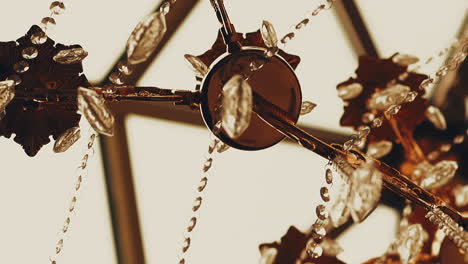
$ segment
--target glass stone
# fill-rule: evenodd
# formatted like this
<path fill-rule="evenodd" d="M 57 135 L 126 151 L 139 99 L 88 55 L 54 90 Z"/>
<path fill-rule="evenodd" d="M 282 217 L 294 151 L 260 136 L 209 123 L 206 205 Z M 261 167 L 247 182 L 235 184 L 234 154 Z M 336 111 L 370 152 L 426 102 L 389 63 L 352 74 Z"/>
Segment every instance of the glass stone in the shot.
<path fill-rule="evenodd" d="M 380 200 L 382 185 L 382 174 L 377 170 L 373 164 L 368 162 L 357 168 L 353 173 L 350 186 L 351 190 L 349 200 L 349 207 L 354 221 L 358 223 L 363 221 L 377 205 Z"/>
<path fill-rule="evenodd" d="M 15 82 L 12 80 L 8 80 L 4 81 L 0 81 L 0 113 L 4 113 L 5 110 L 8 105 L 13 99 L 15 95 Z"/>
<path fill-rule="evenodd" d="M 434 106 L 429 106 L 426 110 L 425 114 L 427 119 L 438 129 L 441 130 L 446 130 L 447 128 L 446 120 L 440 109 Z"/>
<path fill-rule="evenodd" d="M 420 59 L 415 56 L 414 56 L 406 54 L 396 54 L 392 59 L 393 62 L 398 64 L 402 66 L 408 66 L 412 64 L 417 63 L 419 60 Z"/>
<path fill-rule="evenodd" d="M 208 73 L 209 69 L 207 65 L 197 57 L 189 54 L 185 54 L 184 57 L 188 63 L 193 72 L 195 73 L 197 77 L 202 78 L 204 78 L 207 73 Z"/>
<path fill-rule="evenodd" d="M 155 12 L 142 19 L 135 28 L 131 34 L 127 42 L 127 59 L 130 64 L 137 64 L 147 60 L 159 44 L 163 37 L 167 29 L 165 17 L 164 13 L 160 12 Z"/>
<path fill-rule="evenodd" d="M 384 111 L 388 108 L 393 105 L 398 105 L 403 103 L 408 94 L 411 90 L 411 88 L 407 86 L 399 84 L 395 84 L 380 91 L 373 94 L 367 104 L 367 109 L 372 110 Z"/>
<path fill-rule="evenodd" d="M 64 3 L 60 1 L 55 1 L 51 3 L 50 8 L 49 8 L 52 13 L 56 15 L 60 15 L 64 13 L 66 9 Z"/>
<path fill-rule="evenodd" d="M 50 17 L 44 17 L 43 19 L 42 17 L 41 24 L 44 29 L 46 29 L 51 28 L 55 26 L 56 24 L 56 22 L 54 18 Z"/>
<path fill-rule="evenodd" d="M 265 44 L 268 48 L 276 48 L 277 46 L 278 40 L 276 32 L 273 25 L 269 22 L 265 20 L 264 20 L 262 24 L 261 31 L 261 35 L 263 40 Z"/>
<path fill-rule="evenodd" d="M 115 120 L 112 114 L 109 109 L 106 105 L 103 96 L 99 94 L 95 91 L 91 89 L 80 87 L 78 90 L 78 107 L 79 111 L 83 114 L 95 131 L 103 135 L 112 136 L 113 134 Z"/>
<path fill-rule="evenodd" d="M 317 106 L 316 104 L 309 101 L 304 101 L 303 103 L 302 101 L 301 110 L 300 114 L 302 115 L 305 115 L 313 111 L 313 109 Z"/>
<path fill-rule="evenodd" d="M 363 89 L 363 86 L 359 83 L 352 83 L 350 84 L 342 85 L 338 87 L 338 96 L 344 100 L 347 100 L 352 99 L 360 95 Z"/>
<path fill-rule="evenodd" d="M 239 75 L 235 75 L 223 86 L 223 94 L 221 114 L 222 127 L 228 136 L 234 139 L 240 137 L 248 127 L 249 127 L 252 113 L 253 101 L 252 89 L 246 80 L 245 80 Z"/>
<path fill-rule="evenodd" d="M 72 127 L 59 136 L 55 142 L 53 150 L 56 153 L 62 153 L 66 151 L 72 146 L 80 139 L 81 135 L 81 131 L 79 127 Z"/>
<path fill-rule="evenodd" d="M 64 241 L 65 240 L 61 239 L 57 242 L 56 249 L 56 254 L 58 254 L 62 251 L 63 247 Z"/>
<path fill-rule="evenodd" d="M 30 37 L 32 43 L 38 45 L 44 44 L 47 40 L 48 38 L 44 31 L 40 31 L 31 35 L 31 39 Z"/>
<path fill-rule="evenodd" d="M 378 159 L 383 157 L 390 153 L 393 147 L 393 143 L 389 141 L 381 140 L 383 141 L 374 142 L 370 143 L 367 150 L 367 155 L 374 158 Z"/>
<path fill-rule="evenodd" d="M 23 73 L 29 70 L 29 64 L 25 61 L 20 61 L 16 63 L 15 63 L 13 67 L 14 71 L 18 73 Z"/>
<path fill-rule="evenodd" d="M 117 66 L 119 71 L 123 74 L 126 75 L 130 75 L 133 71 L 131 66 L 125 61 L 120 61 Z"/>
<path fill-rule="evenodd" d="M 79 63 L 88 56 L 88 52 L 81 48 L 71 48 L 73 49 L 68 49 L 59 51 L 53 58 L 54 61 L 60 64 L 64 64 L 66 65 Z"/>
<path fill-rule="evenodd" d="M 27 47 L 22 50 L 22 56 L 24 59 L 28 59 L 28 60 L 36 58 L 38 55 L 38 50 L 34 47 Z"/>

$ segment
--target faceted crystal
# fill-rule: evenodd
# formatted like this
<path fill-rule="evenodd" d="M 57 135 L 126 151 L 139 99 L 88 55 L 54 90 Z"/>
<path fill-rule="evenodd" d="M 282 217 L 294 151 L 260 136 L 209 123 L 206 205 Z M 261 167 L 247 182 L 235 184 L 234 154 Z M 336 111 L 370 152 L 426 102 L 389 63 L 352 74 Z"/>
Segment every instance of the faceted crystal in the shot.
<path fill-rule="evenodd" d="M 80 87 L 78 90 L 78 106 L 79 110 L 86 118 L 95 131 L 101 134 L 109 136 L 113 136 L 114 124 L 115 121 L 113 116 L 108 108 L 105 103 L 103 96 L 99 94 L 95 91 L 91 89 Z"/>
<path fill-rule="evenodd" d="M 301 110 L 300 114 L 303 115 L 305 115 L 311 112 L 312 112 L 313 109 L 317 106 L 316 104 L 309 101 L 306 101 L 302 102 Z"/>
<path fill-rule="evenodd" d="M 354 171 L 351 180 L 351 191 L 348 205 L 351 211 L 351 214 L 355 222 L 362 222 L 377 205 L 380 199 L 382 187 L 382 176 L 372 163 L 366 163 Z"/>
<path fill-rule="evenodd" d="M 22 50 L 22 57 L 25 59 L 33 59 L 37 57 L 38 55 L 38 50 L 36 48 L 32 47 L 28 47 Z"/>
<path fill-rule="evenodd" d="M 245 80 L 239 75 L 235 75 L 225 84 L 223 88 L 222 111 L 221 115 L 222 127 L 229 137 L 233 138 L 237 138 L 242 135 L 245 130 L 249 127 L 252 113 L 253 98 L 252 93 L 252 89 L 246 80 Z"/>
<path fill-rule="evenodd" d="M 382 126 L 383 122 L 383 118 L 382 117 L 379 117 L 375 118 L 372 122 L 372 126 L 375 128 Z"/>
<path fill-rule="evenodd" d="M 401 105 L 394 105 L 390 106 L 386 111 L 386 115 L 387 114 L 391 116 L 395 115 L 400 111 L 401 107 Z"/>
<path fill-rule="evenodd" d="M 465 138 L 466 137 L 462 134 L 457 136 L 453 139 L 453 143 L 456 144 L 460 144 L 464 142 Z"/>
<path fill-rule="evenodd" d="M 160 12 L 156 12 L 151 14 L 140 21 L 133 31 L 127 42 L 127 54 L 128 60 L 130 64 L 137 64 L 142 62 L 149 58 L 158 45 L 162 39 L 167 29 L 166 26 L 166 22 L 164 14 Z"/>
<path fill-rule="evenodd" d="M 359 138 L 364 138 L 368 136 L 371 131 L 371 130 L 369 126 L 362 126 L 358 128 L 358 134 Z"/>
<path fill-rule="evenodd" d="M 425 114 L 427 118 L 437 129 L 441 130 L 445 130 L 447 127 L 445 118 L 440 109 L 434 106 L 429 106 L 426 110 Z"/>
<path fill-rule="evenodd" d="M 33 44 L 40 45 L 46 42 L 48 38 L 44 31 L 39 31 L 31 35 L 31 41 Z"/>
<path fill-rule="evenodd" d="M 79 127 L 73 127 L 63 132 L 65 133 L 61 134 L 55 142 L 53 150 L 57 153 L 61 153 L 66 151 L 80 139 L 81 135 L 81 131 Z"/>
<path fill-rule="evenodd" d="M 367 104 L 367 108 L 371 110 L 375 110 L 384 111 L 393 105 L 398 105 L 403 103 L 408 94 L 411 90 L 411 88 L 407 86 L 399 84 L 394 84 L 396 85 L 391 86 L 373 94 Z"/>
<path fill-rule="evenodd" d="M 400 256 L 400 261 L 401 259 L 402 264 L 415 264 L 418 256 L 421 251 L 424 244 L 424 230 L 420 224 L 413 224 L 401 232 L 397 242 L 398 248 L 397 246 L 397 251 Z"/>
<path fill-rule="evenodd" d="M 50 17 L 45 17 L 41 20 L 41 24 L 43 28 L 43 29 L 47 29 L 52 27 L 56 25 L 56 22 L 54 18 Z"/>
<path fill-rule="evenodd" d="M 197 77 L 202 78 L 208 73 L 208 69 L 209 70 L 207 65 L 197 57 L 189 54 L 185 54 L 184 56 L 186 60 L 191 68 L 195 73 Z"/>
<path fill-rule="evenodd" d="M 68 49 L 59 51 L 53 58 L 54 61 L 61 64 L 72 64 L 79 63 L 85 58 L 88 56 L 88 52 L 81 48 L 71 48 L 73 49 Z"/>
<path fill-rule="evenodd" d="M 64 3 L 60 1 L 53 1 L 50 6 L 50 10 L 53 14 L 58 15 L 63 14 L 66 8 L 65 7 Z"/>
<path fill-rule="evenodd" d="M 120 72 L 125 75 L 130 75 L 132 73 L 132 69 L 130 65 L 125 61 L 120 61 L 117 65 L 119 72 Z"/>
<path fill-rule="evenodd" d="M 468 185 L 464 185 L 466 186 L 458 186 L 455 188 L 454 188 L 453 192 L 455 199 L 455 203 L 457 207 L 463 207 L 467 205 L 468 205 Z"/>
<path fill-rule="evenodd" d="M 413 102 L 416 98 L 418 94 L 417 92 L 413 91 L 412 91 L 408 93 L 404 101 L 407 102 Z"/>
<path fill-rule="evenodd" d="M 403 54 L 396 54 L 392 59 L 393 62 L 398 64 L 402 66 L 408 66 L 412 64 L 417 63 L 419 60 L 420 59 L 416 57 L 411 55 Z"/>
<path fill-rule="evenodd" d="M 277 46 L 278 40 L 276 32 L 273 25 L 269 22 L 264 20 L 262 24 L 261 31 L 262 38 L 265 44 L 268 48 L 276 48 Z"/>
<path fill-rule="evenodd" d="M 15 63 L 13 67 L 14 71 L 18 73 L 23 73 L 27 71 L 28 71 L 30 66 L 29 65 L 26 61 L 20 61 L 16 63 Z"/>
<path fill-rule="evenodd" d="M 349 217 L 350 213 L 347 207 L 350 191 L 350 186 L 339 177 L 336 177 L 335 182 L 331 191 L 331 199 L 329 207 L 329 213 L 331 222 L 334 227 L 338 227 L 345 223 Z"/>
<path fill-rule="evenodd" d="M 4 81 L 0 81 L 0 113 L 4 112 L 7 106 L 13 99 L 15 95 L 15 82 L 12 80 L 8 80 Z"/>
<path fill-rule="evenodd" d="M 367 155 L 374 158 L 378 159 L 383 157 L 390 153 L 393 147 L 393 143 L 389 141 L 381 140 L 383 141 L 374 142 L 370 143 L 367 150 Z"/>
<path fill-rule="evenodd" d="M 352 99 L 360 95 L 363 89 L 363 86 L 359 83 L 352 83 L 350 84 L 342 85 L 338 87 L 338 96 L 344 100 L 347 100 Z"/>
<path fill-rule="evenodd" d="M 312 227 L 312 234 L 314 238 L 314 239 L 318 240 L 322 240 L 326 235 L 326 231 L 323 225 L 315 223 Z"/>
<path fill-rule="evenodd" d="M 278 253 L 278 250 L 275 248 L 265 248 L 261 249 L 261 255 L 260 259 L 259 264 L 274 264 L 275 259 Z"/>
<path fill-rule="evenodd" d="M 423 171 L 423 178 L 421 182 L 421 187 L 428 189 L 432 189 L 440 187 L 446 184 L 454 177 L 459 165 L 456 163 L 458 162 L 445 160 L 439 162 L 433 166 L 429 167 L 427 170 Z"/>

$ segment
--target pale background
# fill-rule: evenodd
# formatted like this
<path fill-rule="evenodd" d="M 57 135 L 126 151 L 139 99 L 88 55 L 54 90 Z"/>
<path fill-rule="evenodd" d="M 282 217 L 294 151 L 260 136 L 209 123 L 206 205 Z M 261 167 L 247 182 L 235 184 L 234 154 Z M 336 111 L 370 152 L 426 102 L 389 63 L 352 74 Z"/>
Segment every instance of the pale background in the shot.
<path fill-rule="evenodd" d="M 323 159 L 292 144 L 282 143 L 268 150 L 250 153 L 231 150 L 215 161 L 216 171 L 210 178 L 202 213 L 191 250 L 190 263 L 257 263 L 259 257 L 258 244 L 279 239 L 291 224 L 304 229 L 314 222 L 314 205 L 319 201 L 317 193 L 323 181 Z M 181 244 L 181 234 L 186 225 L 203 158 L 208 142 L 208 130 L 184 124 L 129 115 L 127 120 L 128 136 L 147 263 L 174 263 Z M 19 146 L 10 139 L 0 138 L 0 169 L 2 178 L 0 188 L 0 263 L 48 263 L 48 256 L 54 250 L 57 234 L 63 223 L 75 178 L 74 172 L 80 161 L 83 142 L 64 154 L 52 154 L 50 143 L 34 158 L 27 157 Z M 435 54 L 448 45 L 455 36 L 468 7 L 467 0 L 438 1 L 434 0 L 357 0 L 379 51 L 385 57 L 397 51 L 414 54 L 423 59 Z M 302 86 L 304 98 L 319 104 L 313 113 L 303 118 L 300 123 L 335 131 L 350 132 L 338 126 L 343 106 L 335 91 L 335 85 L 352 75 L 356 67 L 356 58 L 334 12 L 322 12 L 286 49 L 289 53 L 300 54 L 302 61 L 297 71 Z M 90 53 L 84 62 L 85 73 L 92 82 L 99 82 L 123 51 L 127 37 L 139 19 L 158 3 L 153 0 L 118 1 L 114 0 L 66 0 L 67 12 L 57 18 L 57 28 L 49 33 L 53 39 L 64 44 L 80 44 Z M 62 263 L 117 263 L 102 166 L 98 147 L 78 203 L 77 214 L 72 218 L 71 232 L 65 242 Z M 183 58 L 184 53 L 199 55 L 211 46 L 219 26 L 207 0 L 202 0 L 142 78 L 141 84 L 180 89 L 193 89 L 195 81 Z M 282 35 L 317 5 L 319 1 L 305 0 L 278 1 L 264 0 L 224 0 L 238 32 L 256 31 L 264 18 L 275 24 L 278 34 Z M 388 208 L 380 207 L 363 225 L 357 226 L 339 240 L 346 251 L 340 257 L 352 264 L 383 253 L 396 229 L 397 215 Z M 14 40 L 26 33 L 30 26 L 48 14 L 49 0 L 2 0 L 0 41 Z M 440 60 L 422 71 L 430 74 L 439 65 Z"/>

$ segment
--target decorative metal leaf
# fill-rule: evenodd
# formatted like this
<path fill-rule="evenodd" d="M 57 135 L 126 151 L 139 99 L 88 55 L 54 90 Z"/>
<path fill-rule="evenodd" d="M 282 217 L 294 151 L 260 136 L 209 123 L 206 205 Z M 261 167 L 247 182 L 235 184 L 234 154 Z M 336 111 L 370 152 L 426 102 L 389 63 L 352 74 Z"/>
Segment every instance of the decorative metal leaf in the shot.
<path fill-rule="evenodd" d="M 88 55 L 88 52 L 81 48 L 71 48 L 73 49 L 68 49 L 59 51 L 53 58 L 54 61 L 61 64 L 73 64 L 82 62 Z"/>
<path fill-rule="evenodd" d="M 137 64 L 142 62 L 146 60 L 151 55 L 162 39 L 167 29 L 166 27 L 166 23 L 164 14 L 160 12 L 156 12 L 149 15 L 140 21 L 133 31 L 127 42 L 127 52 L 128 62 L 132 64 Z"/>
<path fill-rule="evenodd" d="M 6 108 L 8 104 L 12 101 L 15 95 L 15 89 L 14 91 L 15 83 L 13 80 L 7 80 L 5 81 L 1 81 L 0 84 L 0 112 L 4 113 L 3 112 Z"/>
<path fill-rule="evenodd" d="M 223 95 L 221 117 L 222 126 L 228 136 L 234 139 L 240 137 L 249 126 L 252 113 L 253 100 L 252 89 L 246 80 L 239 75 L 235 75 L 223 86 Z"/>
<path fill-rule="evenodd" d="M 425 114 L 427 118 L 437 129 L 441 130 L 445 130 L 447 127 L 446 121 L 444 116 L 440 110 L 440 109 L 434 106 L 429 106 L 426 110 Z"/>
<path fill-rule="evenodd" d="M 99 94 L 95 91 L 91 89 L 80 87 L 78 90 L 78 106 L 79 110 L 86 118 L 95 131 L 101 134 L 108 136 L 112 136 L 113 132 L 115 119 L 106 105 L 103 96 Z"/>
<path fill-rule="evenodd" d="M 203 78 L 208 72 L 208 70 L 209 70 L 207 65 L 197 57 L 189 54 L 185 54 L 184 56 L 186 60 L 189 64 L 190 65 L 192 70 L 196 73 L 197 77 Z"/>
<path fill-rule="evenodd" d="M 261 31 L 262 38 L 265 44 L 268 48 L 276 48 L 278 40 L 276 32 L 273 25 L 269 22 L 265 20 L 264 20 L 262 24 Z"/>
<path fill-rule="evenodd" d="M 372 163 L 366 163 L 355 170 L 351 178 L 351 191 L 348 205 L 350 208 L 352 217 L 355 222 L 362 222 L 377 205 L 380 199 L 382 187 L 382 176 Z"/>
<path fill-rule="evenodd" d="M 72 127 L 59 136 L 59 137 L 55 142 L 54 146 L 53 151 L 57 153 L 62 153 L 66 151 L 80 139 L 81 135 L 81 131 L 79 127 Z"/>

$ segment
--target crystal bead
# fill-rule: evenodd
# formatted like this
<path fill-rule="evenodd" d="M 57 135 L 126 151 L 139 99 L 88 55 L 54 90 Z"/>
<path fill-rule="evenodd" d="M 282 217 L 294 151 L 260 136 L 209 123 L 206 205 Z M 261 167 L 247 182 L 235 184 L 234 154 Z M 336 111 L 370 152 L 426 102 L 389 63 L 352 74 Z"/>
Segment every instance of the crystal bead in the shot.
<path fill-rule="evenodd" d="M 197 189 L 199 193 L 200 192 L 201 192 L 206 188 L 208 179 L 207 177 L 203 177 L 200 181 L 200 183 Z"/>
<path fill-rule="evenodd" d="M 206 172 L 212 167 L 213 159 L 211 158 L 207 158 L 209 159 L 206 159 L 202 169 L 204 171 L 202 172 Z"/>
<path fill-rule="evenodd" d="M 69 208 L 69 212 L 73 212 L 75 209 L 76 204 L 77 200 L 76 196 L 73 196 L 70 202 Z"/>
<path fill-rule="evenodd" d="M 424 79 L 426 80 L 422 81 L 419 88 L 421 89 L 425 89 L 429 88 L 429 87 L 434 81 L 434 79 L 432 78 L 427 78 L 429 79 Z"/>
<path fill-rule="evenodd" d="M 82 181 L 82 176 L 80 176 L 82 175 L 78 176 L 77 181 L 75 184 L 75 191 L 78 191 L 80 189 Z"/>
<path fill-rule="evenodd" d="M 28 47 L 22 50 L 22 57 L 25 59 L 33 59 L 37 57 L 38 55 L 38 50 L 36 48 L 32 47 Z"/>
<path fill-rule="evenodd" d="M 303 103 L 302 101 L 301 110 L 300 114 L 302 115 L 305 115 L 313 111 L 313 109 L 317 106 L 316 104 L 309 101 L 304 101 Z"/>
<path fill-rule="evenodd" d="M 48 38 L 44 31 L 39 31 L 31 35 L 31 39 L 30 37 L 32 43 L 38 45 L 44 44 L 47 40 Z"/>
<path fill-rule="evenodd" d="M 56 22 L 54 18 L 50 17 L 44 17 L 43 19 L 42 17 L 41 24 L 44 29 L 47 29 L 55 26 L 56 24 Z"/>
<path fill-rule="evenodd" d="M 326 169 L 326 177 L 325 175 L 326 183 L 328 184 L 332 184 L 333 182 L 333 174 L 331 170 L 332 169 Z"/>
<path fill-rule="evenodd" d="M 73 49 L 68 49 L 59 51 L 53 58 L 54 61 L 58 63 L 67 65 L 68 64 L 72 64 L 79 63 L 88 56 L 88 52 L 81 48 L 71 48 Z"/>
<path fill-rule="evenodd" d="M 390 106 L 386 111 L 386 115 L 387 114 L 391 116 L 395 115 L 400 111 L 401 107 L 401 105 L 394 105 Z"/>
<path fill-rule="evenodd" d="M 317 217 L 321 220 L 325 220 L 328 216 L 326 211 L 326 207 L 323 205 L 318 205 L 316 208 L 316 213 Z"/>
<path fill-rule="evenodd" d="M 372 129 L 368 126 L 360 126 L 358 129 L 358 137 L 361 138 L 365 138 L 370 134 L 371 130 Z"/>
<path fill-rule="evenodd" d="M 184 57 L 188 63 L 192 70 L 196 75 L 196 76 L 200 78 L 204 78 L 208 72 L 209 70 L 208 66 L 201 60 L 197 57 L 189 54 L 185 54 Z"/>
<path fill-rule="evenodd" d="M 95 131 L 103 135 L 112 136 L 113 134 L 115 119 L 106 105 L 103 96 L 99 94 L 95 91 L 91 89 L 80 87 L 78 90 L 78 109 L 86 118 Z"/>
<path fill-rule="evenodd" d="M 50 6 L 50 10 L 53 14 L 58 15 L 59 15 L 63 14 L 66 8 L 65 7 L 64 3 L 60 1 L 53 1 Z"/>
<path fill-rule="evenodd" d="M 397 251 L 400 257 L 402 264 L 414 264 L 418 256 L 421 251 L 424 244 L 424 230 L 420 224 L 410 225 L 407 229 L 401 232 L 397 242 Z"/>
<path fill-rule="evenodd" d="M 367 104 L 367 108 L 371 110 L 385 111 L 389 107 L 393 105 L 398 105 L 403 103 L 408 94 L 411 90 L 411 88 L 407 86 L 399 84 L 395 84 L 380 91 L 373 94 Z"/>
<path fill-rule="evenodd" d="M 335 182 L 331 191 L 331 194 L 329 208 L 330 221 L 334 227 L 338 227 L 345 223 L 349 217 L 350 213 L 347 206 L 350 192 L 350 188 L 349 184 L 344 181 L 341 177 L 336 177 Z"/>
<path fill-rule="evenodd" d="M 197 212 L 200 208 L 202 203 L 202 197 L 197 197 L 194 201 L 194 203 L 192 209 L 193 212 Z"/>
<path fill-rule="evenodd" d="M 409 92 L 404 100 L 404 102 L 413 102 L 416 98 L 418 94 L 416 91 L 413 91 Z"/>
<path fill-rule="evenodd" d="M 61 239 L 57 242 L 56 249 L 56 254 L 58 254 L 62 251 L 63 247 L 64 240 L 62 239 Z"/>
<path fill-rule="evenodd" d="M 383 118 L 382 117 L 379 117 L 375 118 L 372 122 L 372 127 L 377 128 L 381 126 L 382 126 L 383 122 Z"/>
<path fill-rule="evenodd" d="M 278 253 L 278 251 L 276 248 L 270 247 L 272 248 L 265 247 L 261 249 L 261 257 L 259 263 L 260 264 L 274 264 L 275 262 L 276 257 Z"/>
<path fill-rule="evenodd" d="M 347 151 L 351 150 L 354 145 L 354 140 L 350 140 L 346 141 L 343 145 L 343 150 L 347 152 Z"/>
<path fill-rule="evenodd" d="M 452 146 L 451 144 L 442 144 L 440 147 L 440 151 L 445 152 L 451 151 L 450 150 Z"/>
<path fill-rule="evenodd" d="M 162 39 L 167 29 L 166 24 L 164 13 L 160 12 L 156 12 L 151 14 L 140 21 L 133 31 L 127 42 L 127 52 L 128 62 L 131 64 L 137 64 L 147 60 L 156 48 Z"/>
<path fill-rule="evenodd" d="M 355 98 L 360 95 L 363 90 L 363 86 L 359 83 L 350 83 L 352 84 L 340 85 L 338 88 L 338 95 L 341 99 L 346 100 L 352 99 Z"/>
<path fill-rule="evenodd" d="M 281 43 L 285 44 L 295 37 L 295 34 L 292 32 L 291 32 L 287 34 L 281 39 Z"/>
<path fill-rule="evenodd" d="M 312 227 L 312 233 L 314 240 L 322 240 L 326 235 L 326 231 L 322 224 L 314 224 Z"/>
<path fill-rule="evenodd" d="M 261 35 L 263 40 L 265 44 L 268 48 L 276 48 L 278 40 L 276 32 L 273 25 L 269 22 L 265 20 L 264 20 L 262 24 L 261 31 Z"/>
<path fill-rule="evenodd" d="M 440 155 L 440 152 L 438 151 L 434 151 L 430 152 L 427 156 L 428 160 L 432 161 L 437 159 Z"/>
<path fill-rule="evenodd" d="M 15 95 L 15 82 L 12 80 L 6 80 L 4 81 L 0 81 L 0 112 L 3 113 L 8 105 L 13 99 Z"/>
<path fill-rule="evenodd" d="M 358 223 L 363 221 L 377 205 L 380 199 L 382 187 L 382 176 L 372 163 L 367 163 L 357 168 L 353 173 L 351 180 L 351 184 L 350 188 L 352 189 L 349 200 L 349 207 L 351 210 L 351 215 L 354 221 Z"/>
<path fill-rule="evenodd" d="M 456 144 L 460 144 L 464 142 L 465 138 L 466 137 L 462 134 L 457 136 L 453 139 L 453 143 Z"/>
<path fill-rule="evenodd" d="M 322 187 L 320 190 L 321 197 L 324 202 L 328 202 L 330 201 L 330 197 L 328 188 L 326 187 Z"/>
<path fill-rule="evenodd" d="M 123 78 L 122 80 L 122 75 L 118 72 L 114 72 L 110 74 L 108 79 L 114 84 L 117 85 L 123 85 L 124 83 Z"/>
<path fill-rule="evenodd" d="M 375 118 L 375 115 L 373 113 L 367 112 L 368 113 L 364 113 L 362 116 L 362 118 L 361 118 L 363 123 L 368 123 L 372 122 Z"/>
<path fill-rule="evenodd" d="M 20 83 L 21 85 L 22 80 L 21 80 L 20 76 L 15 74 L 16 75 L 12 75 L 7 78 L 7 80 L 11 80 L 15 82 L 14 83 L 17 87 Z"/>
<path fill-rule="evenodd" d="M 182 252 L 184 253 L 187 252 L 190 247 L 191 243 L 191 239 L 190 237 L 186 237 L 184 240 L 182 248 Z"/>
<path fill-rule="evenodd" d="M 246 80 L 245 80 L 239 75 L 235 75 L 224 85 L 223 89 L 222 110 L 221 116 L 222 126 L 227 135 L 231 138 L 235 139 L 241 136 L 249 126 L 252 113 L 253 102 L 252 89 Z"/>
<path fill-rule="evenodd" d="M 307 254 L 312 258 L 318 258 L 323 254 L 323 250 L 321 246 L 315 243 L 314 243 L 308 247 L 307 250 Z"/>
<path fill-rule="evenodd" d="M 60 135 L 56 140 L 54 145 L 53 150 L 56 153 L 62 153 L 66 151 L 79 140 L 81 135 L 80 133 L 81 131 L 79 127 L 72 127 L 67 130 Z"/>
<path fill-rule="evenodd" d="M 310 21 L 308 18 L 303 19 L 300 23 L 299 21 L 298 25 L 297 23 L 295 27 L 297 30 L 301 29 L 307 25 Z"/>
<path fill-rule="evenodd" d="M 423 178 L 421 182 L 421 187 L 428 189 L 433 189 L 438 188 L 446 184 L 454 177 L 456 172 L 458 168 L 458 163 L 454 161 L 443 160 L 432 166 L 427 170 L 423 171 Z"/>
<path fill-rule="evenodd" d="M 62 228 L 62 232 L 65 233 L 68 231 L 71 220 L 69 217 L 67 217 L 64 224 Z"/>
<path fill-rule="evenodd" d="M 376 159 L 382 158 L 383 157 L 390 153 L 393 147 L 393 143 L 389 141 L 381 140 L 383 141 L 374 142 L 370 143 L 367 150 L 367 155 Z"/>
<path fill-rule="evenodd" d="M 412 64 L 417 63 L 419 60 L 420 59 L 415 56 L 404 54 L 396 54 L 392 59 L 393 62 L 398 64 L 402 66 L 408 66 Z"/>
<path fill-rule="evenodd" d="M 448 68 L 447 66 L 443 66 L 436 72 L 436 76 L 440 77 L 445 76 L 448 72 Z"/>
<path fill-rule="evenodd" d="M 447 126 L 445 118 L 440 109 L 434 106 L 429 106 L 426 110 L 425 114 L 427 118 L 437 129 L 442 130 L 446 130 Z"/>
<path fill-rule="evenodd" d="M 467 205 L 468 205 L 468 185 L 464 185 L 466 186 L 458 186 L 452 190 L 455 198 L 455 203 L 457 207 L 463 207 Z"/>
<path fill-rule="evenodd" d="M 27 71 L 28 71 L 30 66 L 29 65 L 26 61 L 20 61 L 16 63 L 15 63 L 13 67 L 13 68 L 16 73 L 23 73 Z"/>

